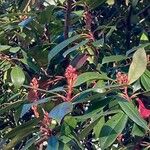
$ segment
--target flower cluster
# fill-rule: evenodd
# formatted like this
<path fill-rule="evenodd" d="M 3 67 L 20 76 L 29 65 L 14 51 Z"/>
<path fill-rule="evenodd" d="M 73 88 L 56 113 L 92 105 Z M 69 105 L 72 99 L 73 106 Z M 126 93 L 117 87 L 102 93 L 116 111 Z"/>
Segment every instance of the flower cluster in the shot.
<path fill-rule="evenodd" d="M 72 97 L 73 87 L 77 78 L 77 72 L 76 68 L 72 67 L 74 66 L 69 65 L 66 69 L 65 74 L 66 80 L 67 78 L 68 89 L 67 94 L 66 101 L 70 101 Z"/>
<path fill-rule="evenodd" d="M 128 78 L 127 74 L 120 72 L 119 71 L 116 75 L 117 82 L 120 84 L 127 84 L 128 82 Z"/>
<path fill-rule="evenodd" d="M 44 112 L 44 117 L 41 123 L 40 130 L 41 133 L 46 136 L 50 136 L 51 134 L 51 129 L 49 127 L 51 123 L 52 120 L 51 119 L 50 117 L 49 119 L 48 112 Z"/>
<path fill-rule="evenodd" d="M 30 87 L 31 85 L 31 88 L 28 93 L 28 99 L 30 102 L 34 102 L 38 100 L 39 99 L 38 90 L 37 90 L 39 86 L 38 81 L 35 77 L 31 80 Z M 37 106 L 35 104 L 34 106 L 33 104 L 32 109 L 36 118 L 40 117 L 39 116 L 39 114 L 37 110 Z"/>
<path fill-rule="evenodd" d="M 32 102 L 34 102 L 38 100 L 39 98 L 38 91 L 37 90 L 39 86 L 38 81 L 35 77 L 31 80 L 30 86 L 33 87 L 29 90 L 28 95 L 28 100 Z"/>
<path fill-rule="evenodd" d="M 87 9 L 84 13 L 84 21 L 86 25 L 86 29 L 90 31 L 91 31 L 92 18 L 93 18 L 91 14 Z"/>

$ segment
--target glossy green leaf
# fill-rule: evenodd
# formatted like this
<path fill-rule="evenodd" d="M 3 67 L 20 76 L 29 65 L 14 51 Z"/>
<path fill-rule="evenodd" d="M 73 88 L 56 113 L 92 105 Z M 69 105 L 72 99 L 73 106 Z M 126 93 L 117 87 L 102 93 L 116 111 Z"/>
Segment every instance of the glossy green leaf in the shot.
<path fill-rule="evenodd" d="M 61 121 L 64 117 L 66 115 L 71 112 L 72 112 L 73 106 L 73 104 L 69 102 L 64 102 L 60 104 L 55 107 L 50 111 L 49 116 L 49 117 L 55 119 L 59 124 Z"/>
<path fill-rule="evenodd" d="M 11 73 L 11 77 L 12 83 L 13 83 L 15 88 L 17 89 L 21 87 L 23 84 L 25 80 L 25 76 L 23 70 L 18 66 L 16 66 L 12 68 Z"/>
<path fill-rule="evenodd" d="M 103 64 L 111 62 L 115 62 L 120 61 L 127 59 L 127 57 L 122 55 L 113 55 L 111 56 L 107 56 L 103 58 L 102 63 Z"/>
<path fill-rule="evenodd" d="M 150 71 L 146 70 L 143 75 L 142 75 L 140 79 L 141 79 L 142 86 L 148 91 L 150 90 Z"/>
<path fill-rule="evenodd" d="M 93 80 L 101 80 L 99 79 L 104 80 L 111 80 L 106 76 L 108 75 L 97 73 L 99 72 L 86 72 L 82 74 L 78 76 L 78 77 L 74 86 L 75 87 L 80 85 L 88 81 Z"/>
<path fill-rule="evenodd" d="M 80 38 L 82 36 L 80 35 L 76 35 L 62 42 L 56 46 L 49 52 L 48 57 L 48 62 L 50 62 L 52 58 L 56 56 L 57 54 L 67 46 L 74 41 Z"/>
<path fill-rule="evenodd" d="M 103 116 L 95 126 L 93 129 L 94 133 L 95 133 L 95 137 L 98 138 L 99 138 L 101 130 L 105 122 L 105 120 Z"/>
<path fill-rule="evenodd" d="M 142 48 L 140 49 L 139 49 L 134 53 L 132 62 L 129 69 L 128 76 L 129 84 L 133 83 L 134 82 L 145 72 L 147 64 L 147 59 L 145 50 Z"/>
<path fill-rule="evenodd" d="M 119 113 L 115 115 L 105 123 L 101 130 L 99 138 L 101 147 L 102 149 L 106 149 L 107 148 L 115 141 L 119 134 L 121 134 L 121 133 L 125 127 L 128 119 L 127 115 L 122 112 Z"/>
<path fill-rule="evenodd" d="M 128 102 L 128 101 L 122 98 L 119 98 L 117 99 L 119 104 L 122 109 L 128 116 L 131 120 L 141 127 L 147 130 L 149 130 L 148 126 L 147 125 L 146 121 L 141 118 L 138 111 L 135 107 L 132 102 Z"/>
<path fill-rule="evenodd" d="M 135 136 L 140 136 L 141 137 L 145 135 L 145 130 L 141 127 L 134 123 L 131 134 Z"/>

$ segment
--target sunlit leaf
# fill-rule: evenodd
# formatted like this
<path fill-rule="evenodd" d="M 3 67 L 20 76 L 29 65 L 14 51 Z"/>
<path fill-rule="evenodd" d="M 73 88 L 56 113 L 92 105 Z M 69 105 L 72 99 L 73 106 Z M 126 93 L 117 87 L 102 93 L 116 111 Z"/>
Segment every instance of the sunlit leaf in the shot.
<path fill-rule="evenodd" d="M 106 76 L 108 75 L 97 73 L 99 72 L 86 72 L 78 76 L 77 80 L 74 86 L 78 86 L 88 81 L 93 80 L 101 80 L 99 79 L 104 80 L 108 80 L 110 79 Z"/>
<path fill-rule="evenodd" d="M 134 53 L 132 62 L 129 69 L 128 76 L 129 84 L 133 83 L 134 82 L 145 72 L 147 64 L 147 59 L 145 50 L 142 48 L 140 49 L 139 49 Z"/>
<path fill-rule="evenodd" d="M 118 135 L 122 132 L 126 125 L 128 117 L 127 116 L 127 115 L 122 112 L 119 113 L 115 115 L 105 123 L 101 130 L 99 138 L 100 138 L 100 144 L 102 149 L 105 149 L 109 147 L 116 139 Z"/>
<path fill-rule="evenodd" d="M 141 118 L 138 111 L 135 107 L 132 102 L 127 102 L 129 101 L 122 99 L 124 98 L 119 98 L 117 99 L 119 104 L 122 109 L 128 116 L 131 120 L 141 127 L 147 130 L 149 130 L 148 125 L 147 127 L 146 121 Z"/>
<path fill-rule="evenodd" d="M 16 66 L 12 68 L 11 73 L 11 77 L 12 83 L 13 83 L 15 88 L 17 89 L 21 87 L 25 80 L 25 76 L 23 71 L 22 68 L 18 67 L 20 66 Z"/>

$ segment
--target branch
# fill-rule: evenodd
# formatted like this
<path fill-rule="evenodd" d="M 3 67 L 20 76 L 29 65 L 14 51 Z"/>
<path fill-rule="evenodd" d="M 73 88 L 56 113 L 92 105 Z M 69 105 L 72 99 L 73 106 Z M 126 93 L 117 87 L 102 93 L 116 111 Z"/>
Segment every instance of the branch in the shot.
<path fill-rule="evenodd" d="M 70 16 L 72 5 L 72 1 L 71 0 L 67 0 L 66 5 L 67 5 L 66 8 L 65 20 L 64 25 L 64 39 L 67 39 L 68 37 L 69 30 L 70 22 Z"/>

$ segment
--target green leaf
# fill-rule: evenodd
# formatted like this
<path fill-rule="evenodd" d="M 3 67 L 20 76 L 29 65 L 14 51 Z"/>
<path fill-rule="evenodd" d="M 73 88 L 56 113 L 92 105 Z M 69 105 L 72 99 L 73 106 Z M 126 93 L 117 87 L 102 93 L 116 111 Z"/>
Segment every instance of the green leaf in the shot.
<path fill-rule="evenodd" d="M 143 87 L 148 91 L 150 90 L 150 71 L 146 70 L 142 76 L 141 77 L 141 82 Z"/>
<path fill-rule="evenodd" d="M 95 134 L 95 137 L 98 138 L 99 138 L 101 130 L 105 122 L 105 120 L 103 116 L 95 126 L 93 129 Z"/>
<path fill-rule="evenodd" d="M 48 141 L 48 145 L 47 150 L 58 150 L 59 145 L 58 138 L 57 137 L 52 135 L 52 136 L 49 137 Z"/>
<path fill-rule="evenodd" d="M 145 130 L 136 124 L 134 123 L 131 134 L 135 136 L 140 136 L 141 137 L 145 135 Z"/>
<path fill-rule="evenodd" d="M 9 50 L 9 52 L 14 53 L 16 53 L 22 48 L 18 47 L 11 47 Z"/>
<path fill-rule="evenodd" d="M 14 85 L 15 89 L 16 89 L 20 88 L 23 84 L 25 80 L 25 76 L 23 71 L 20 67 L 16 66 L 12 68 L 11 73 L 11 78 L 12 82 Z"/>
<path fill-rule="evenodd" d="M 101 117 L 95 120 L 91 123 L 90 124 L 90 125 L 83 129 L 78 136 L 79 140 L 81 140 L 87 137 L 88 133 L 90 132 L 99 121 Z"/>
<path fill-rule="evenodd" d="M 36 142 L 39 136 L 40 135 L 35 135 L 37 136 L 34 136 L 25 143 L 25 146 L 20 150 L 29 150 L 29 149 L 33 143 L 34 144 Z"/>
<path fill-rule="evenodd" d="M 145 34 L 147 33 L 143 33 L 140 38 L 140 41 L 147 41 L 148 43 L 149 40 L 147 35 Z"/>
<path fill-rule="evenodd" d="M 3 148 L 6 150 L 10 150 L 18 143 L 22 141 L 22 139 L 23 139 L 29 135 L 34 132 L 37 132 L 38 130 L 38 128 L 34 126 L 33 127 L 27 126 L 27 127 L 22 129 L 17 135 L 16 132 L 13 136 L 14 138 Z"/>
<path fill-rule="evenodd" d="M 86 44 L 89 40 L 85 40 L 81 42 L 69 49 L 64 52 L 63 55 L 65 57 L 70 53 L 78 49 L 82 46 Z"/>
<path fill-rule="evenodd" d="M 20 117 L 21 117 L 27 112 L 28 112 L 33 105 L 37 105 L 45 103 L 49 101 L 50 101 L 50 97 L 46 97 L 48 98 L 41 99 L 35 102 L 27 104 L 24 104 L 22 109 Z M 52 105 L 53 105 L 53 104 L 52 103 Z"/>
<path fill-rule="evenodd" d="M 120 61 L 127 59 L 127 57 L 122 55 L 111 55 L 113 56 L 108 56 L 103 58 L 102 63 L 103 64 L 111 62 L 115 62 Z"/>
<path fill-rule="evenodd" d="M 3 51 L 7 50 L 12 46 L 4 45 L 0 45 L 0 52 Z"/>
<path fill-rule="evenodd" d="M 132 102 L 127 102 L 129 101 L 122 99 L 124 98 L 118 98 L 118 103 L 122 109 L 128 116 L 131 120 L 141 127 L 147 130 L 149 130 L 149 128 L 147 126 L 146 121 L 141 118 L 138 111 L 135 107 Z"/>
<path fill-rule="evenodd" d="M 111 79 L 106 76 L 108 75 L 97 73 L 99 72 L 87 72 L 85 73 L 84 73 L 78 76 L 78 77 L 74 86 L 75 87 L 80 85 L 90 80 L 101 80 L 99 79 L 104 80 L 109 80 Z"/>
<path fill-rule="evenodd" d="M 107 0 L 108 5 L 112 5 L 116 2 L 114 0 Z"/>
<path fill-rule="evenodd" d="M 147 64 L 147 60 L 146 53 L 144 49 L 145 48 L 140 48 L 142 49 L 139 49 L 134 53 L 132 62 L 129 69 L 128 76 L 129 84 L 133 83 L 134 82 L 145 72 Z"/>
<path fill-rule="evenodd" d="M 48 62 L 50 62 L 52 58 L 56 56 L 57 54 L 67 46 L 74 41 L 80 38 L 82 36 L 80 35 L 76 35 L 62 42 L 56 46 L 49 52 L 48 57 Z"/>
<path fill-rule="evenodd" d="M 105 149 L 112 145 L 113 143 L 121 132 L 122 132 L 126 125 L 128 119 L 127 115 L 122 112 L 119 113 L 115 115 L 109 120 L 105 123 L 101 130 L 99 138 L 100 138 L 100 144 L 102 149 Z"/>
<path fill-rule="evenodd" d="M 73 104 L 69 102 L 64 102 L 60 104 L 55 107 L 50 111 L 49 116 L 49 117 L 55 119 L 59 124 L 61 121 L 64 117 L 66 115 L 71 112 L 72 112 L 73 106 Z"/>

